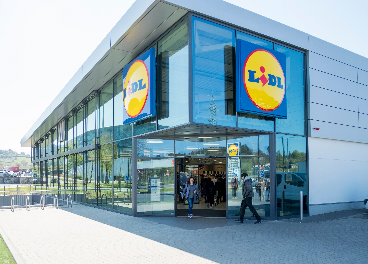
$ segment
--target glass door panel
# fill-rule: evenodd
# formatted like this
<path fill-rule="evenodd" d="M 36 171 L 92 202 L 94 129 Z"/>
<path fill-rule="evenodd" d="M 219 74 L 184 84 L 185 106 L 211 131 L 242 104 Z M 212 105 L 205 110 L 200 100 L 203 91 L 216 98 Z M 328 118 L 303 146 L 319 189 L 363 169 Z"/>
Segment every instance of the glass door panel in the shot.
<path fill-rule="evenodd" d="M 242 187 L 243 183 L 241 177 L 241 173 L 247 173 L 252 180 L 252 184 L 254 196 L 252 201 L 255 208 L 261 217 L 270 217 L 270 163 L 269 156 L 262 156 L 260 157 L 228 157 L 227 175 L 228 191 L 228 216 L 230 217 L 239 216 L 239 212 L 242 199 Z M 245 217 L 252 217 L 252 213 L 247 209 L 245 213 Z"/>
<path fill-rule="evenodd" d="M 174 179 L 174 163 L 172 158 L 164 159 L 151 159 L 142 159 L 137 162 L 138 175 L 137 192 L 137 214 L 147 214 L 151 215 L 156 214 L 174 215 Z"/>

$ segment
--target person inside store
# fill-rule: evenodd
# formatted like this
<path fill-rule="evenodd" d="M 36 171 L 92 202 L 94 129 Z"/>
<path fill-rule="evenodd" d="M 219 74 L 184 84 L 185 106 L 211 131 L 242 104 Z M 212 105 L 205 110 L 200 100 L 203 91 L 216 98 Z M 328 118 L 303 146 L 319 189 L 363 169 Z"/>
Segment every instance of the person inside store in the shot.
<path fill-rule="evenodd" d="M 211 177 L 210 175 L 210 177 L 207 181 L 206 185 L 207 203 L 207 207 L 210 207 L 212 209 L 214 204 L 215 186 Z"/>
<path fill-rule="evenodd" d="M 184 189 L 182 199 L 184 199 L 184 196 L 188 201 L 189 208 L 188 213 L 188 217 L 191 218 L 193 217 L 193 213 L 192 212 L 194 201 L 196 197 L 200 197 L 200 192 L 198 188 L 197 184 L 194 183 L 194 179 L 195 178 L 191 177 L 190 178 Z"/>
<path fill-rule="evenodd" d="M 242 191 L 243 199 L 241 204 L 240 215 L 240 219 L 236 220 L 236 222 L 241 223 L 243 223 L 245 211 L 246 207 L 249 207 L 250 210 L 256 218 L 257 221 L 254 223 L 257 224 L 261 223 L 261 218 L 257 212 L 254 208 L 252 204 L 252 199 L 254 196 L 254 194 L 252 186 L 252 180 L 248 175 L 247 173 L 242 173 L 241 176 L 243 182 Z"/>
<path fill-rule="evenodd" d="M 237 199 L 237 194 L 236 194 L 238 186 L 238 183 L 236 175 L 234 174 L 232 179 L 231 181 L 232 195 L 232 199 Z"/>
<path fill-rule="evenodd" d="M 266 191 L 266 196 L 265 200 L 268 201 L 270 200 L 270 180 L 268 179 L 266 179 L 265 189 Z"/>

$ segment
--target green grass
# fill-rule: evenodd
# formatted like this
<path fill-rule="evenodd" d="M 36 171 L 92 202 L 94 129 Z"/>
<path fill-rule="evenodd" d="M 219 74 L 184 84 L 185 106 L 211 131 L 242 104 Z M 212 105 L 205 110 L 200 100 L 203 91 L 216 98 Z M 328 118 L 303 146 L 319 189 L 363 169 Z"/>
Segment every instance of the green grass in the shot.
<path fill-rule="evenodd" d="M 12 263 L 16 264 L 16 263 L 13 258 L 12 255 L 9 250 L 2 238 L 0 235 L 0 263 L 8 264 Z"/>

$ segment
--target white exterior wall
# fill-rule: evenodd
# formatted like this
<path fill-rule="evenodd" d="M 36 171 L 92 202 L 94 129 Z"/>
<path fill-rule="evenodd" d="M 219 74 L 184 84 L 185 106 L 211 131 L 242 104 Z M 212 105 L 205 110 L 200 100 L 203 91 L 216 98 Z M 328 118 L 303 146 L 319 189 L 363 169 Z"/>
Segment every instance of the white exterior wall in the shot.
<path fill-rule="evenodd" d="M 368 165 L 368 144 L 349 142 L 334 140 L 314 138 L 309 138 L 308 142 L 309 152 L 309 191 L 310 215 L 358 207 L 363 207 L 363 200 L 368 198 L 368 173 L 367 169 Z"/>

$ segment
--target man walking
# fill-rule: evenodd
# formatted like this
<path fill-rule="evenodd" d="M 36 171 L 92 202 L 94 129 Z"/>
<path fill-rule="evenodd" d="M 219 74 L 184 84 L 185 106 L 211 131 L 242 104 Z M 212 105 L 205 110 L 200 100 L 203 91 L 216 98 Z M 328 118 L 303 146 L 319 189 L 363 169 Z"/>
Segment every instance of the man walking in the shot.
<path fill-rule="evenodd" d="M 256 218 L 258 220 L 254 223 L 256 224 L 261 223 L 261 218 L 258 214 L 254 208 L 252 204 L 252 197 L 254 197 L 254 194 L 252 186 L 252 180 L 248 175 L 247 173 L 242 173 L 241 175 L 243 182 L 242 192 L 243 198 L 241 205 L 240 214 L 240 219 L 235 221 L 242 224 L 243 222 L 246 207 L 249 207 L 250 210 Z"/>

